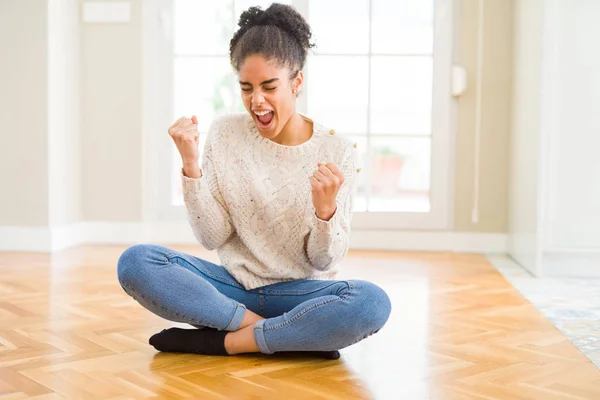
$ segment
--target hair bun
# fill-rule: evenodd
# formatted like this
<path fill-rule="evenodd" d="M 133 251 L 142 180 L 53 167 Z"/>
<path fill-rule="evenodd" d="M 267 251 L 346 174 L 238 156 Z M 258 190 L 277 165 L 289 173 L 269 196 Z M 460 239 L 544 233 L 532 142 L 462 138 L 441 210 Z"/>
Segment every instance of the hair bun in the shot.
<path fill-rule="evenodd" d="M 258 6 L 253 6 L 248 9 L 241 14 L 238 24 L 240 28 L 249 28 L 253 26 L 268 25 L 268 17 L 267 13 Z"/>
<path fill-rule="evenodd" d="M 250 7 L 242 13 L 238 21 L 239 28 L 234 34 L 230 42 L 229 52 L 231 64 L 238 73 L 240 70 L 240 66 L 249 55 L 261 55 L 268 60 L 276 59 L 280 65 L 288 66 L 291 80 L 304 67 L 307 56 L 307 50 L 315 46 L 311 41 L 311 30 L 309 25 L 302 15 L 292 6 L 277 3 L 273 3 L 264 11 L 259 6 Z"/>
<path fill-rule="evenodd" d="M 241 14 L 238 24 L 241 30 L 246 30 L 254 26 L 275 26 L 286 32 L 296 39 L 300 43 L 302 47 L 306 49 L 314 47 L 314 44 L 310 43 L 311 31 L 309 26 L 301 15 L 292 7 L 288 5 L 273 3 L 266 10 L 262 10 L 260 6 L 254 6 L 249 8 Z"/>

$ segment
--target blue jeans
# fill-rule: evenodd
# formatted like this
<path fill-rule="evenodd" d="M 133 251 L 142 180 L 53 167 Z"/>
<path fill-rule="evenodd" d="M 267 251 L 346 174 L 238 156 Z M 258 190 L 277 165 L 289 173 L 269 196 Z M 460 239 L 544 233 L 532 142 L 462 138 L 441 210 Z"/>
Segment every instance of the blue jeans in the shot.
<path fill-rule="evenodd" d="M 339 281 L 333 280 L 300 280 L 279 283 L 249 290 L 240 285 L 223 267 L 193 256 L 158 245 L 140 244 L 128 248 L 120 257 L 118 263 L 118 278 L 123 289 L 146 309 L 168 320 L 185 323 L 198 327 L 212 327 L 220 330 L 235 331 L 240 327 L 246 308 L 266 319 L 256 323 L 254 327 L 255 340 L 262 353 L 268 354 L 284 351 L 326 351 L 337 350 L 351 345 L 379 331 L 387 321 L 391 310 L 391 303 L 386 293 L 379 287 L 369 282 L 358 280 Z"/>

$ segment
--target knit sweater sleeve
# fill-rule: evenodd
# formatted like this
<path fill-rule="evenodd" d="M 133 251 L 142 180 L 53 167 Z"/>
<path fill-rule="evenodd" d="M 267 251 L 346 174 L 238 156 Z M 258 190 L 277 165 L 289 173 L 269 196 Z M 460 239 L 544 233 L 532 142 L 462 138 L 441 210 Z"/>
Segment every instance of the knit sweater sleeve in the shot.
<path fill-rule="evenodd" d="M 347 253 L 349 248 L 350 228 L 352 216 L 352 210 L 355 192 L 355 155 L 351 148 L 347 152 L 341 168 L 341 171 L 344 176 L 344 182 L 338 193 L 336 201 L 337 208 L 332 218 L 328 221 L 320 220 L 314 212 L 312 229 L 309 235 L 306 247 L 308 258 L 315 269 L 322 271 L 326 271 L 332 268 L 343 259 Z"/>
<path fill-rule="evenodd" d="M 213 144 L 213 138 L 218 134 L 219 124 L 214 122 L 209 130 L 202 160 L 202 177 L 195 179 L 189 178 L 181 174 L 182 180 L 184 200 L 187 211 L 188 220 L 197 239 L 206 249 L 211 250 L 221 247 L 229 238 L 234 230 L 229 212 L 221 192 L 217 175 L 219 171 L 215 167 Z"/>

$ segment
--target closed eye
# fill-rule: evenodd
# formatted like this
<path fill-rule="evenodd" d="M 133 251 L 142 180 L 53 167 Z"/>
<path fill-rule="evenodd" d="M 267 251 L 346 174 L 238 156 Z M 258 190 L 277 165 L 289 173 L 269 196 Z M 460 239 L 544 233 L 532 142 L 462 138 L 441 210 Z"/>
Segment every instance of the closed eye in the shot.
<path fill-rule="evenodd" d="M 273 91 L 277 89 L 277 87 L 274 87 L 270 88 L 263 88 L 267 91 Z M 249 88 L 241 88 L 241 90 L 245 92 L 249 92 L 253 90 Z"/>

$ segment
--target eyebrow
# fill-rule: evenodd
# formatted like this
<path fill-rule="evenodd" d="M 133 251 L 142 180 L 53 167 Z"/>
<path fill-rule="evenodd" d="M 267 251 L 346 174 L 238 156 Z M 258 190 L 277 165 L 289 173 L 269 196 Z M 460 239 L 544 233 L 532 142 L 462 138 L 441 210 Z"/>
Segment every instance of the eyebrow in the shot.
<path fill-rule="evenodd" d="M 273 78 L 262 82 L 261 85 L 263 85 L 271 83 L 279 80 L 279 78 Z M 240 85 L 246 85 L 253 86 L 248 82 L 239 81 Z"/>

